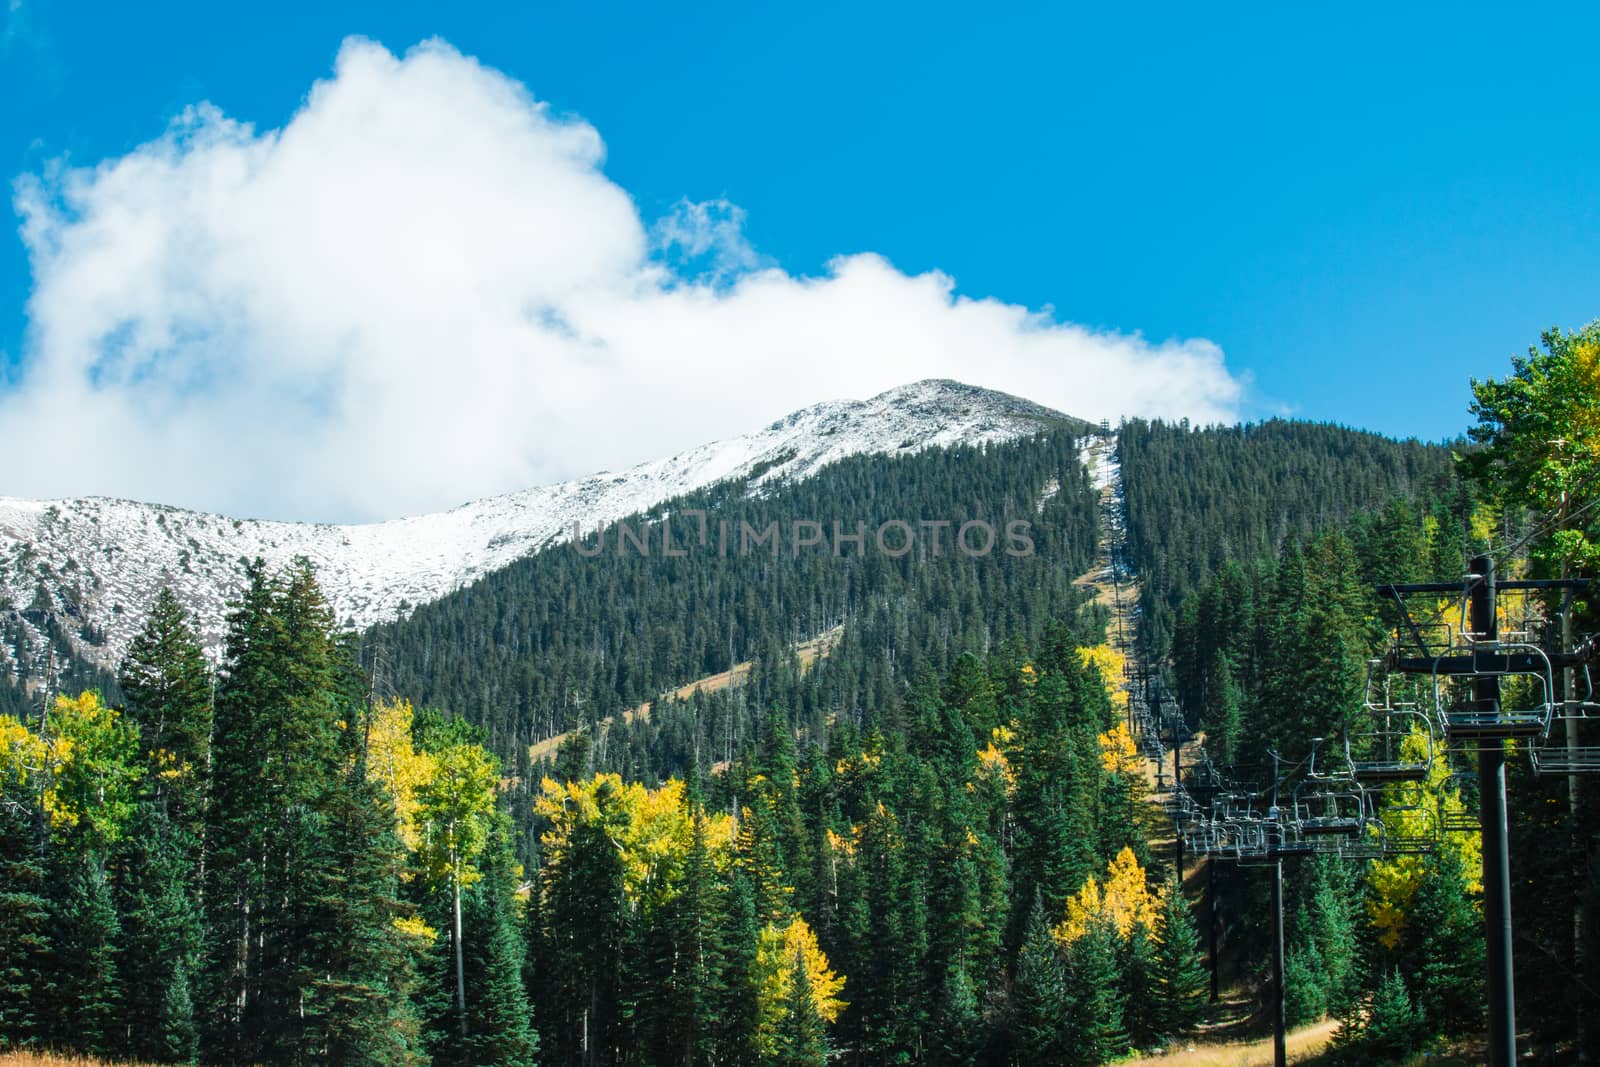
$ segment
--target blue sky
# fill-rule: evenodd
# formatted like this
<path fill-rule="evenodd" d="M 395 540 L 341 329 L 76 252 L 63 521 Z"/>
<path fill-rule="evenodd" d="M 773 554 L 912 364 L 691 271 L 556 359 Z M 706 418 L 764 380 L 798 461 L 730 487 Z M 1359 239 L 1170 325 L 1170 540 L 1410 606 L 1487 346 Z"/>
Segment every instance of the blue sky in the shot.
<path fill-rule="evenodd" d="M 838 254 L 877 252 L 908 276 L 939 269 L 966 295 L 1051 311 L 1062 320 L 1151 340 L 1204 338 L 1221 347 L 1230 370 L 1251 380 L 1242 415 L 1292 414 L 1430 438 L 1454 435 L 1466 425 L 1467 376 L 1497 374 L 1548 325 L 1576 326 L 1596 315 L 1600 260 L 1600 87 L 1577 45 L 1600 31 L 1596 6 L 1338 5 L 1071 5 L 607 3 L 455 4 L 101 5 L 90 15 L 59 2 L 11 0 L 0 80 L 0 170 L 36 174 L 62 155 L 77 167 L 120 156 L 157 137 L 182 109 L 203 100 L 262 130 L 286 124 L 349 34 L 369 36 L 397 54 L 434 35 L 521 83 L 561 114 L 580 116 L 605 140 L 604 175 L 631 196 L 647 222 L 688 201 L 728 200 L 744 211 L 748 245 L 795 276 L 819 275 Z M 15 228 L 0 245 L 0 346 L 14 364 L 28 346 L 25 304 L 35 283 Z"/>

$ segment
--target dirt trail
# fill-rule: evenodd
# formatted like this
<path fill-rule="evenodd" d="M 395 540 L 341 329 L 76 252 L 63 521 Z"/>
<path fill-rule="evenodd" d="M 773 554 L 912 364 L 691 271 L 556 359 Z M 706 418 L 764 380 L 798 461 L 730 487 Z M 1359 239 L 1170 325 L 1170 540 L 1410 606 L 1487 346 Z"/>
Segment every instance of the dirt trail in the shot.
<path fill-rule="evenodd" d="M 1099 493 L 1099 545 L 1093 569 L 1075 579 L 1074 585 L 1095 591 L 1094 602 L 1110 608 L 1111 618 L 1107 631 L 1107 640 L 1111 647 L 1132 661 L 1133 641 L 1138 611 L 1139 585 L 1128 561 L 1124 498 L 1120 467 L 1116 454 L 1118 443 L 1115 433 L 1091 438 L 1083 449 L 1082 458 Z"/>
<path fill-rule="evenodd" d="M 1270 1036 L 1261 1040 L 1220 1044 L 1182 1043 L 1166 1055 L 1144 1057 L 1122 1061 L 1122 1067 L 1143 1067 L 1157 1065 L 1165 1067 L 1271 1067 L 1274 1061 L 1272 1040 Z M 1338 1025 L 1335 1021 L 1326 1020 L 1289 1033 L 1286 1041 L 1289 1062 L 1303 1062 L 1319 1055 L 1326 1047 Z"/>
<path fill-rule="evenodd" d="M 685 699 L 697 692 L 711 693 L 742 684 L 748 677 L 753 667 L 752 661 L 744 661 L 725 671 L 700 678 L 670 691 L 670 699 Z M 818 659 L 828 654 L 843 634 L 842 625 L 794 646 L 794 650 L 803 668 L 808 668 Z M 573 732 L 567 731 L 535 743 L 529 749 L 531 760 L 535 762 L 553 757 L 561 745 Z M 650 701 L 624 711 L 621 717 L 624 722 L 631 723 L 638 719 L 648 719 L 654 702 Z M 615 715 L 601 720 L 601 730 L 606 729 L 617 720 Z"/>

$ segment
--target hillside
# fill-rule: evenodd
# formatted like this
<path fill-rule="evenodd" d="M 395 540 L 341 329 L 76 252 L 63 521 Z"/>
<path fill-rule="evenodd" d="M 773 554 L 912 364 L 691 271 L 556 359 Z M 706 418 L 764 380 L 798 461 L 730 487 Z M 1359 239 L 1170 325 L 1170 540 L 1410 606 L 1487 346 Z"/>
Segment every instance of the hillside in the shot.
<path fill-rule="evenodd" d="M 748 494 L 806 479 L 847 456 L 913 453 L 925 449 L 1003 441 L 1051 427 L 1085 431 L 1088 425 L 1017 397 L 932 379 L 898 388 L 864 401 L 837 401 L 802 409 L 760 430 L 631 468 L 464 504 L 449 511 L 365 525 L 328 525 L 233 518 L 155 504 L 103 498 L 34 501 L 0 497 L 0 652 L 0 669 L 18 680 L 41 676 L 53 628 L 60 658 L 71 656 L 102 666 L 115 666 L 159 587 L 170 584 L 197 617 L 206 646 L 216 649 L 226 604 L 241 588 L 240 561 L 260 556 L 276 568 L 301 555 L 314 562 L 339 621 L 356 629 L 391 620 L 540 549 L 569 540 L 575 524 L 586 531 L 716 483 L 734 481 Z"/>

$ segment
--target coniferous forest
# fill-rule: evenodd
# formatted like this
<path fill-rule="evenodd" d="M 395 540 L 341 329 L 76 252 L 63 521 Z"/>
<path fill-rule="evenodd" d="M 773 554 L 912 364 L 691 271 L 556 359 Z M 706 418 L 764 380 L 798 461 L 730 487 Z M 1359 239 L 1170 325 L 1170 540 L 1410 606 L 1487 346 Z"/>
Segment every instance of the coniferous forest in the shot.
<path fill-rule="evenodd" d="M 681 557 L 549 548 L 365 634 L 341 629 L 307 561 L 278 572 L 250 561 L 220 649 L 209 655 L 185 606 L 164 590 L 114 676 L 63 654 L 53 688 L 20 678 L 0 709 L 0 1048 L 69 1050 L 110 1060 L 235 1064 L 1096 1064 L 1204 1038 L 1214 981 L 1253 1008 L 1269 1003 L 1267 886 L 1256 870 L 1215 858 L 1180 881 L 1159 780 L 1130 713 L 1130 678 L 1162 678 L 1217 767 L 1305 762 L 1361 713 L 1369 662 L 1398 623 L 1373 593 L 1380 582 L 1457 582 L 1475 554 L 1526 577 L 1592 575 L 1600 552 L 1600 328 L 1550 335 L 1501 379 L 1475 383 L 1469 433 L 1451 447 L 1397 441 L 1334 426 L 1276 421 L 1242 428 L 1126 421 L 1116 436 L 1126 506 L 1126 563 L 1141 580 L 1136 640 L 1125 656 L 1088 576 L 1111 549 L 1075 425 L 1007 443 L 844 460 L 803 481 L 760 490 L 727 482 L 636 517 L 644 526 L 693 511 L 736 522 L 1029 519 L 1035 553 L 690 553 Z M 1284 864 L 1289 1023 L 1339 1022 L 1327 1062 L 1398 1061 L 1481 1032 L 1486 1008 L 1480 843 L 1466 831 L 1407 854 L 1307 855 Z M 1600 972 L 1600 814 L 1590 779 L 1536 774 L 1513 745 L 1510 802 L 1517 993 L 1523 1042 L 1552 1062 L 1600 1051 L 1593 975 Z M 1442 749 L 1423 779 L 1383 793 L 1376 817 L 1400 840 L 1420 801 L 1463 813 L 1478 801 L 1467 763 Z M 1600 629 L 1589 599 L 1572 611 L 1580 633 Z M 717 674 L 736 678 L 714 691 L 672 692 Z"/>

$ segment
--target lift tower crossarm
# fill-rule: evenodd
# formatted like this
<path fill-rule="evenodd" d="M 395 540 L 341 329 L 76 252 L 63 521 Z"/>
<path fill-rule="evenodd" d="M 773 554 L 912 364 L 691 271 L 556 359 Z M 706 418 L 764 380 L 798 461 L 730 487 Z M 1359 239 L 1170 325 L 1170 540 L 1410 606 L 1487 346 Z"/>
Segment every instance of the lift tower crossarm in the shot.
<path fill-rule="evenodd" d="M 1495 586 L 1498 591 L 1561 589 L 1585 590 L 1590 583 L 1590 578 L 1572 579 L 1533 579 L 1496 581 Z M 1384 583 L 1374 586 L 1378 595 L 1391 597 L 1395 594 L 1428 593 L 1460 593 L 1464 587 L 1461 582 L 1448 583 Z M 1471 575 L 1471 580 L 1481 580 L 1482 575 Z"/>

